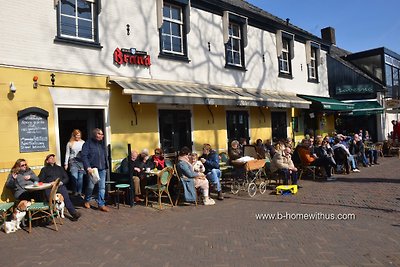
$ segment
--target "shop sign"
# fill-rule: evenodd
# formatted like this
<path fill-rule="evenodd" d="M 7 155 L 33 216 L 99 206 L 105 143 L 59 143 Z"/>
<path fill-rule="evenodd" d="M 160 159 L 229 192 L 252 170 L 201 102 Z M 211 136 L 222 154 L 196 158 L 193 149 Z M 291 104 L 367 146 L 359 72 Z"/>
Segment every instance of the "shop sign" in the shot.
<path fill-rule="evenodd" d="M 150 55 L 146 54 L 148 53 L 144 51 L 139 51 L 134 48 L 127 49 L 125 48 L 116 48 L 114 52 L 114 62 L 118 64 L 119 65 L 128 64 L 135 65 L 139 65 L 149 67 L 151 64 L 151 60 Z"/>
<path fill-rule="evenodd" d="M 398 99 L 388 99 L 390 100 L 386 100 L 385 103 L 386 108 L 391 108 L 395 109 L 396 108 L 400 108 L 400 100 Z"/>
<path fill-rule="evenodd" d="M 374 93 L 374 89 L 372 85 L 365 84 L 363 85 L 349 85 L 337 86 L 336 89 L 336 94 L 339 95 L 358 94 L 369 94 Z"/>

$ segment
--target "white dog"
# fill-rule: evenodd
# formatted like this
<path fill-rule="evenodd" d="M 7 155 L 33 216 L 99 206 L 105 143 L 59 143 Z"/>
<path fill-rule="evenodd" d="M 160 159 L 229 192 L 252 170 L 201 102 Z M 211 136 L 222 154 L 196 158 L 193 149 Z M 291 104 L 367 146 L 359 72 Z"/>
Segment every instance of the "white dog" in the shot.
<path fill-rule="evenodd" d="M 205 172 L 205 168 L 203 164 L 199 159 L 198 161 L 196 161 L 193 165 L 193 170 L 196 172 L 204 173 Z"/>
<path fill-rule="evenodd" d="M 55 198 L 56 208 L 58 212 L 58 214 L 62 217 L 60 218 L 65 218 L 64 213 L 65 204 L 64 202 L 64 198 L 61 193 L 56 193 Z"/>
<path fill-rule="evenodd" d="M 31 202 L 26 200 L 21 200 L 23 201 L 20 201 L 17 207 L 14 211 L 12 216 L 12 220 L 4 222 L 3 227 L 3 228 L 6 234 L 11 233 L 21 229 L 20 225 L 24 218 L 28 207 L 31 206 Z"/>

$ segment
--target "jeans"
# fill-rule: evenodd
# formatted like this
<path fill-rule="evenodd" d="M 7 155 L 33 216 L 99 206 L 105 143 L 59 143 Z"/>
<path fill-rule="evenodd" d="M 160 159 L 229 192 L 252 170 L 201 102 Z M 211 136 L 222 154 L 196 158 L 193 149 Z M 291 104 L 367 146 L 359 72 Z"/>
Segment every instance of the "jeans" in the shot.
<path fill-rule="evenodd" d="M 82 193 L 83 183 L 83 178 L 84 172 L 76 168 L 71 168 L 70 171 L 72 176 L 74 177 L 75 181 L 75 192 L 79 193 L 80 194 Z"/>
<path fill-rule="evenodd" d="M 353 155 L 349 155 L 348 158 L 348 162 L 350 163 L 351 167 L 352 170 L 357 169 L 357 166 Z"/>
<path fill-rule="evenodd" d="M 378 154 L 377 150 L 373 149 L 372 149 L 367 152 L 369 160 L 369 163 L 372 164 L 372 163 L 376 164 L 377 162 Z"/>
<path fill-rule="evenodd" d="M 98 182 L 99 189 L 98 196 L 97 200 L 99 207 L 105 206 L 105 186 L 106 174 L 106 170 L 99 170 L 99 175 L 100 179 Z M 86 192 L 85 201 L 88 202 L 90 201 L 92 196 L 93 190 L 95 186 L 90 178 L 89 180 L 88 178 L 88 184 Z"/>
<path fill-rule="evenodd" d="M 280 171 L 283 173 L 285 178 L 284 179 L 284 185 L 288 185 L 288 182 L 290 178 L 292 182 L 292 185 L 297 185 L 297 172 L 294 171 L 290 172 L 289 169 L 281 169 Z"/>
<path fill-rule="evenodd" d="M 207 173 L 206 177 L 209 181 L 217 186 L 217 191 L 220 192 L 221 190 L 221 186 L 220 181 L 221 173 L 220 169 L 212 169 L 211 171 Z"/>

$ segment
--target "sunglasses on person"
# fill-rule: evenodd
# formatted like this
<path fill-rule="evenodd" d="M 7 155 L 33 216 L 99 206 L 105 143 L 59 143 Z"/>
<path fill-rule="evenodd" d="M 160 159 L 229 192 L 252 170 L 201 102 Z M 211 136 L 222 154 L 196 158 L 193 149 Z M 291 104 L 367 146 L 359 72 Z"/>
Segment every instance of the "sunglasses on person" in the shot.
<path fill-rule="evenodd" d="M 20 167 L 24 167 L 28 165 L 27 164 L 20 164 Z"/>

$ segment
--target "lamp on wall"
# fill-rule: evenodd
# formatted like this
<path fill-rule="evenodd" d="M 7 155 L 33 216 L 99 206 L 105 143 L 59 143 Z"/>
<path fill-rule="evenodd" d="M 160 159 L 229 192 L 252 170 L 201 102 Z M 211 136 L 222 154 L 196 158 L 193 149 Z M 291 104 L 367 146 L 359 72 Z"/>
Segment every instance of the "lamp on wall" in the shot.
<path fill-rule="evenodd" d="M 36 89 L 37 89 L 38 85 L 38 76 L 34 76 L 33 79 L 33 88 Z"/>
<path fill-rule="evenodd" d="M 49 76 L 51 76 L 51 81 L 53 88 L 55 84 L 55 76 L 57 76 L 53 73 Z"/>
<path fill-rule="evenodd" d="M 17 89 L 15 86 L 14 82 L 10 82 L 9 89 L 10 87 L 10 92 L 15 93 Z"/>

